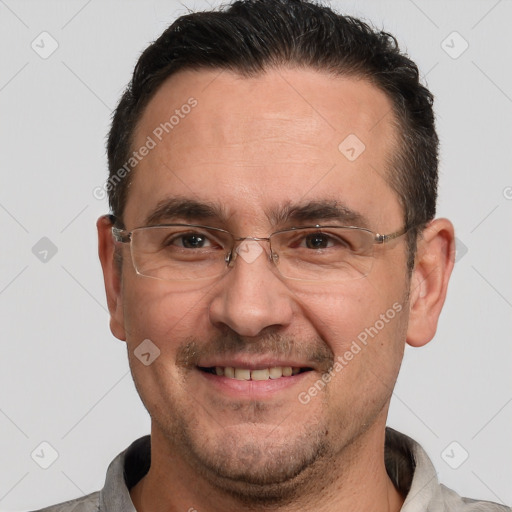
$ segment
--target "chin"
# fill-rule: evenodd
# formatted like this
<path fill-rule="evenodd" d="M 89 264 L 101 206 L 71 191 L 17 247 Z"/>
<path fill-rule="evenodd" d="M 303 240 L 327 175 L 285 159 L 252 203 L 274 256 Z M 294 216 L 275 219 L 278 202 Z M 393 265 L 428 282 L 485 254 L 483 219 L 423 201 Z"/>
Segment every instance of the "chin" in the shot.
<path fill-rule="evenodd" d="M 298 488 L 309 479 L 316 466 L 328 453 L 328 444 L 325 439 L 314 442 L 310 437 L 276 446 L 263 440 L 259 442 L 255 440 L 229 443 L 229 449 L 226 444 L 200 447 L 194 456 L 204 477 L 212 484 L 245 503 L 284 503 L 295 496 Z"/>
<path fill-rule="evenodd" d="M 182 451 L 195 471 L 213 486 L 236 498 L 243 504 L 282 504 L 296 497 L 297 490 L 306 484 L 325 462 L 331 452 L 328 436 L 328 429 L 317 423 L 306 428 L 286 422 L 286 426 L 242 424 L 220 428 L 207 435 L 203 429 L 190 429 L 182 424 L 177 430 L 175 425 L 171 432 L 166 429 L 166 436 L 175 445 L 179 437 Z"/>

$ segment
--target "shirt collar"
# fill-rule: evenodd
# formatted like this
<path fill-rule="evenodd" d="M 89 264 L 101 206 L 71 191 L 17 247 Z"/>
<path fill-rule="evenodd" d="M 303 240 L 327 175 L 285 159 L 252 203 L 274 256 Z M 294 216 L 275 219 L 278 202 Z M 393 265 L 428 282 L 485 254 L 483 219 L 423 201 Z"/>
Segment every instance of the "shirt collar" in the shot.
<path fill-rule="evenodd" d="M 444 510 L 442 503 L 441 488 L 437 477 L 437 473 L 429 457 L 420 445 L 411 438 L 387 426 L 386 431 L 385 455 L 386 469 L 395 486 L 406 498 L 400 512 L 415 512 Z"/>
<path fill-rule="evenodd" d="M 137 512 L 131 499 L 129 491 L 149 470 L 151 460 L 150 439 L 149 435 L 138 439 L 131 444 L 128 448 L 117 456 L 111 463 L 108 468 L 104 487 L 100 493 L 99 502 L 99 512 Z"/>
<path fill-rule="evenodd" d="M 387 472 L 394 484 L 401 493 L 407 496 L 400 512 L 418 512 L 437 509 L 428 507 L 437 503 L 441 504 L 440 487 L 435 469 L 426 453 L 419 444 L 407 436 L 387 426 L 386 430 L 385 453 L 385 463 Z M 150 441 L 150 436 L 146 436 L 137 440 L 115 458 L 109 466 L 104 487 L 100 493 L 99 502 L 99 512 L 136 512 L 130 497 L 129 491 L 149 470 L 151 458 Z"/>

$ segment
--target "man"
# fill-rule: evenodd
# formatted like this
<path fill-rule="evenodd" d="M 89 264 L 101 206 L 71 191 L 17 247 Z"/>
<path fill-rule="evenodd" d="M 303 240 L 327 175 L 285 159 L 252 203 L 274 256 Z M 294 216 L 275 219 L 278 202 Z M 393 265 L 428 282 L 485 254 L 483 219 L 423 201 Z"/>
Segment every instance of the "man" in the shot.
<path fill-rule="evenodd" d="M 285 511 L 501 511 L 508 507 L 465 499 L 438 483 L 434 469 L 425 452 L 415 441 L 386 427 L 387 411 L 406 343 L 418 348 L 433 339 L 453 265 L 454 232 L 448 219 L 434 219 L 437 181 L 437 144 L 431 94 L 419 83 L 416 65 L 400 53 L 393 38 L 354 19 L 334 14 L 330 9 L 297 0 L 239 1 L 222 11 L 192 14 L 180 18 L 140 57 L 131 82 L 116 111 L 108 143 L 110 176 L 107 184 L 112 214 L 98 219 L 99 247 L 113 335 L 126 342 L 135 385 L 152 419 L 151 436 L 138 440 L 111 463 L 103 491 L 46 510 L 58 511 L 268 510 Z"/>

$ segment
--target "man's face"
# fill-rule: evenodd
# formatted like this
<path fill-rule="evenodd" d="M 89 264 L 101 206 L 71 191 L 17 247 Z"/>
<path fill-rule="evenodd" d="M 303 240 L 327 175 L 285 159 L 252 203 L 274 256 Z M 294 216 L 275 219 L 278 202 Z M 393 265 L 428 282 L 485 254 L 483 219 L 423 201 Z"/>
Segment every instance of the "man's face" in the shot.
<path fill-rule="evenodd" d="M 312 471 L 344 450 L 349 451 L 365 433 L 383 430 L 389 401 L 402 358 L 407 322 L 407 248 L 404 236 L 392 243 L 376 247 L 371 272 L 364 278 L 340 282 L 310 283 L 289 280 L 281 276 L 268 257 L 268 244 L 261 241 L 262 252 L 254 261 L 238 256 L 233 267 L 222 278 L 188 283 L 157 280 L 137 275 L 131 263 L 128 246 L 123 247 L 121 302 L 116 321 L 124 328 L 134 381 L 153 420 L 153 438 L 165 439 L 170 449 L 217 484 L 229 486 L 282 482 Z M 128 231 L 145 224 L 154 211 L 165 202 L 191 201 L 218 209 L 218 215 L 208 215 L 199 208 L 185 208 L 158 219 L 157 223 L 192 223 L 224 228 L 239 237 L 266 237 L 280 229 L 312 224 L 354 224 L 315 207 L 328 205 L 357 212 L 372 232 L 391 233 L 403 227 L 403 215 L 397 197 L 386 180 L 394 146 L 391 103 L 381 91 L 363 80 L 336 78 L 311 70 L 280 69 L 249 80 L 226 71 L 186 71 L 168 79 L 147 106 L 136 133 L 133 150 L 145 144 L 149 135 L 157 143 L 134 169 L 123 221 Z M 216 367 L 239 367 L 238 376 L 247 376 L 247 370 L 281 367 L 301 368 L 299 374 L 261 381 L 236 379 L 203 370 Z M 146 338 L 159 348 L 161 355 L 146 367 L 133 353 Z M 158 140 L 154 131 L 179 109 L 179 121 Z M 192 97 L 198 102 L 193 108 L 180 109 Z M 329 379 L 321 377 L 337 361 Z"/>

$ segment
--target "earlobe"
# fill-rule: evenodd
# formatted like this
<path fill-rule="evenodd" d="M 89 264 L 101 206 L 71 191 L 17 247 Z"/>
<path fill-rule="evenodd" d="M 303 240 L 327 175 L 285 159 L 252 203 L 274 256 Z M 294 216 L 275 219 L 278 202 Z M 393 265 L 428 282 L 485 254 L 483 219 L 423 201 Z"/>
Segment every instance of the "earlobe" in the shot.
<path fill-rule="evenodd" d="M 418 242 L 418 247 L 415 262 L 415 266 L 411 277 L 410 292 L 410 307 L 409 322 L 407 334 L 407 343 L 412 346 L 417 347 L 423 346 L 434 337 L 438 321 L 446 296 L 449 279 L 453 268 L 455 249 L 453 224 L 446 219 L 435 219 L 424 230 L 421 238 Z"/>
<path fill-rule="evenodd" d="M 107 303 L 110 315 L 110 326 L 112 334 L 122 341 L 126 341 L 126 333 L 124 327 L 124 321 L 122 304 L 121 281 L 120 272 L 115 260 L 115 247 L 111 232 L 112 222 L 108 215 L 104 215 L 98 219 L 97 223 L 98 237 L 98 252 L 103 272 Z"/>

